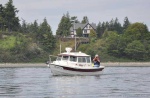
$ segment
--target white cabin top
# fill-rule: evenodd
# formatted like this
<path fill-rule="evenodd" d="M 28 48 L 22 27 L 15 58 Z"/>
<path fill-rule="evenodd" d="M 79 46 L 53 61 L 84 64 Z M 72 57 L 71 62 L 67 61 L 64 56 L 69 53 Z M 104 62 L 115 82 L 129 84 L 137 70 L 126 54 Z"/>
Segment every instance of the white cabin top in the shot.
<path fill-rule="evenodd" d="M 86 56 L 91 56 L 81 52 L 65 52 L 58 55 L 71 56 L 81 56 L 79 57 Z"/>
<path fill-rule="evenodd" d="M 86 56 L 91 56 L 86 54 L 87 53 L 82 53 L 81 51 L 77 52 L 71 52 L 72 48 L 68 47 L 67 46 L 65 50 L 67 51 L 63 53 L 58 54 L 60 55 L 59 56 L 61 55 L 66 56 L 81 56 L 79 57 Z"/>

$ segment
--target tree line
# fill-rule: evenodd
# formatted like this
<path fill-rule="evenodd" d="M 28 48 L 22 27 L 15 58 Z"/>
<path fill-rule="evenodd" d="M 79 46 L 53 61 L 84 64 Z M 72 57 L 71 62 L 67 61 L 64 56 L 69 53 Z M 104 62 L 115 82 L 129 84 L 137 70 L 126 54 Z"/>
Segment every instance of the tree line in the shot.
<path fill-rule="evenodd" d="M 33 23 L 27 23 L 23 18 L 21 24 L 18 16 L 17 18 L 17 14 L 19 11 L 13 4 L 13 0 L 9 0 L 4 7 L 1 3 L 0 6 L 0 40 L 7 39 L 2 35 L 6 35 L 4 34 L 15 36 L 15 43 L 14 47 L 7 49 L 1 49 L 4 47 L 0 47 L 1 52 L 0 58 L 3 58 L 13 54 L 13 55 L 17 55 L 17 58 L 21 58 L 17 61 L 22 61 L 28 58 L 33 58 L 39 55 L 43 51 L 51 53 L 56 49 L 56 41 L 58 40 L 56 37 L 70 36 L 70 27 L 73 26 L 73 23 L 89 23 L 89 20 L 87 16 L 83 17 L 82 21 L 78 20 L 77 16 L 70 16 L 68 12 L 62 16 L 62 17 L 59 24 L 58 23 L 58 28 L 56 32 L 56 36 L 54 36 L 52 32 L 51 27 L 48 23 L 46 18 L 44 18 L 42 23 L 38 24 L 36 19 Z M 142 23 L 131 23 L 128 18 L 129 17 L 125 17 L 122 25 L 119 21 L 118 18 L 113 19 L 109 21 L 103 22 L 99 22 L 95 31 L 91 31 L 91 33 L 89 37 L 90 41 L 89 45 L 92 44 L 98 40 L 102 40 L 105 44 L 102 46 L 105 46 L 104 51 L 106 53 L 113 56 L 127 58 L 137 60 L 150 60 L 150 33 L 146 25 Z M 77 30 L 77 36 L 82 37 L 82 29 L 80 28 L 78 29 Z M 98 50 L 102 47 L 100 44 Z M 26 48 L 29 47 L 28 51 Z M 9 38 L 12 39 L 14 38 Z M 88 52 L 91 53 L 93 52 Z"/>
<path fill-rule="evenodd" d="M 55 39 L 50 26 L 47 21 L 46 18 L 44 18 L 42 23 L 40 24 L 39 25 L 35 19 L 34 23 L 27 23 L 23 18 L 22 20 L 22 24 L 19 23 L 20 21 L 18 17 L 17 16 L 17 12 L 18 14 L 19 10 L 17 10 L 13 4 L 13 0 L 9 0 L 8 3 L 4 4 L 6 5 L 4 7 L 1 3 L 0 8 L 0 30 L 2 31 L 6 31 L 10 33 L 13 31 L 16 31 L 23 34 L 32 34 L 32 38 L 33 37 L 47 50 L 52 49 L 55 45 Z"/>
<path fill-rule="evenodd" d="M 31 59 L 39 57 L 39 58 L 43 59 L 43 54 L 52 53 L 56 46 L 56 39 L 53 34 L 50 26 L 48 23 L 46 18 L 44 18 L 42 23 L 38 24 L 36 20 L 32 23 L 27 23 L 23 18 L 21 24 L 18 16 L 17 18 L 17 14 L 19 11 L 13 4 L 13 0 L 9 0 L 5 5 L 0 4 L 0 54 L 0 62 L 17 62 L 21 61 L 24 62 L 31 61 Z"/>
<path fill-rule="evenodd" d="M 120 34 L 116 31 L 105 31 L 103 35 L 104 42 L 105 40 L 107 44 L 107 46 L 106 44 L 107 50 L 107 52 L 111 55 L 118 57 L 122 57 L 139 61 L 150 60 L 150 32 L 148 30 L 147 26 L 142 23 L 137 23 L 139 22 L 131 24 L 130 24 L 124 32 L 123 30 L 123 34 Z"/>

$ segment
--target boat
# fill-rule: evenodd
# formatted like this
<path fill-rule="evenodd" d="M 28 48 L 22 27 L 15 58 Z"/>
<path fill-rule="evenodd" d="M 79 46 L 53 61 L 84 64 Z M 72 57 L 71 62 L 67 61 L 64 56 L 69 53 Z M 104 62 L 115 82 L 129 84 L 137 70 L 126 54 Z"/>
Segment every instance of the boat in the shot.
<path fill-rule="evenodd" d="M 72 48 L 68 47 L 66 48 L 66 52 L 61 53 L 56 56 L 56 60 L 55 61 L 51 61 L 51 57 L 54 55 L 49 55 L 49 61 L 48 65 L 50 68 L 53 75 L 84 75 L 89 76 L 94 75 L 98 75 L 102 74 L 104 67 L 105 66 L 95 67 L 94 68 L 91 58 L 91 56 L 86 54 L 87 53 L 80 52 L 82 51 L 76 52 L 71 52 Z"/>

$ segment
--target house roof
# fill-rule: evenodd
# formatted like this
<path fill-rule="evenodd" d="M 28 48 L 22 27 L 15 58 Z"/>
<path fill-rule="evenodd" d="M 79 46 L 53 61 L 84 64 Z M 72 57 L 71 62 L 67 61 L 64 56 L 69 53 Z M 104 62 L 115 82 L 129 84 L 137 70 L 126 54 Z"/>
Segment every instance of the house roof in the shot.
<path fill-rule="evenodd" d="M 96 28 L 96 24 L 94 23 L 90 23 L 92 24 L 88 23 L 83 24 L 81 23 L 75 23 L 74 27 L 72 27 L 71 26 L 70 31 L 73 31 L 73 28 L 78 29 L 79 28 L 84 29 L 84 26 L 85 28 L 88 24 L 91 25 L 95 30 Z"/>

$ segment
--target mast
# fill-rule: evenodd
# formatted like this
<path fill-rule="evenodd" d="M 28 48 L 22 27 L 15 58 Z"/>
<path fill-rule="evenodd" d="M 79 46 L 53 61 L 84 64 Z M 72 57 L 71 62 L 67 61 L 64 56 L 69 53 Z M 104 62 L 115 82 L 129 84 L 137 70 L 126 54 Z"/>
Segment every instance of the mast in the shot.
<path fill-rule="evenodd" d="M 75 19 L 74 21 L 74 31 L 75 43 L 75 53 L 76 51 L 76 37 L 75 26 Z"/>
<path fill-rule="evenodd" d="M 60 45 L 60 54 L 61 52 L 61 43 Z"/>
<path fill-rule="evenodd" d="M 74 22 L 73 23 L 73 32 L 75 40 L 75 46 L 74 50 L 76 53 L 76 38 L 75 25 L 75 19 L 74 19 L 70 21 Z"/>

